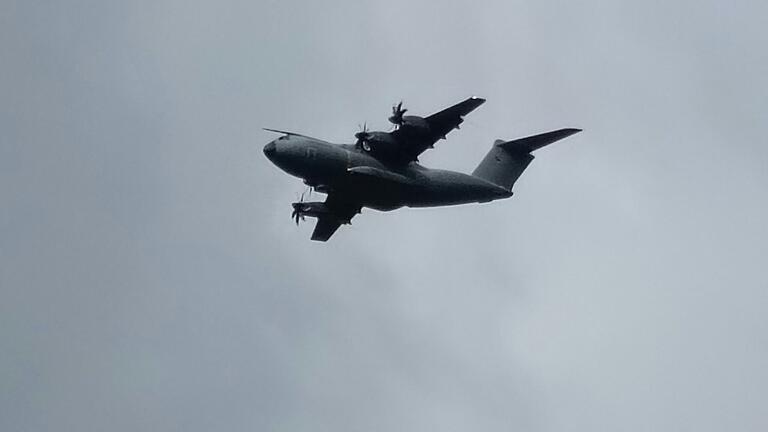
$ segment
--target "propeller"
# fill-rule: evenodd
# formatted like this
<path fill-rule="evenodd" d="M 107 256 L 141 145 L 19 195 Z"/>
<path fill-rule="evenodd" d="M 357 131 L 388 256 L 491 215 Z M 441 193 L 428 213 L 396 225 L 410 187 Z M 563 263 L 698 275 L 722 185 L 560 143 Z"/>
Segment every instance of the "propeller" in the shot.
<path fill-rule="evenodd" d="M 297 203 L 292 203 L 293 211 L 291 217 L 295 221 L 297 226 L 298 226 L 300 220 L 303 221 L 306 219 L 303 213 L 303 209 L 304 197 L 305 193 L 302 192 Z"/>
<path fill-rule="evenodd" d="M 371 136 L 367 128 L 367 122 L 363 126 L 362 131 L 355 134 L 355 138 L 357 139 L 356 145 L 363 148 L 365 151 L 370 152 L 371 150 L 369 143 Z"/>
<path fill-rule="evenodd" d="M 297 200 L 299 201 L 292 204 L 293 210 L 291 217 L 296 223 L 298 225 L 300 220 L 305 222 L 305 212 L 309 210 L 309 205 L 304 204 L 305 194 L 309 197 L 311 197 L 314 190 L 314 186 L 309 186 L 299 195 L 297 192 Z"/>
<path fill-rule="evenodd" d="M 392 115 L 388 119 L 396 128 L 402 125 L 403 121 L 403 116 L 407 110 L 402 108 L 403 103 L 401 100 L 397 105 L 393 105 L 392 110 Z"/>

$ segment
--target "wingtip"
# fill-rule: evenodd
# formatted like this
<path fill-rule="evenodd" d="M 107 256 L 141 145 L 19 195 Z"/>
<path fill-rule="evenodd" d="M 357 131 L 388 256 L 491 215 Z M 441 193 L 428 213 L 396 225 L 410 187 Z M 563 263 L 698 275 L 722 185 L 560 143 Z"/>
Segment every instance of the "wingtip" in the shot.
<path fill-rule="evenodd" d="M 574 134 L 579 133 L 583 131 L 583 129 L 577 128 L 567 128 L 563 129 L 563 132 L 567 133 L 569 136 Z"/>

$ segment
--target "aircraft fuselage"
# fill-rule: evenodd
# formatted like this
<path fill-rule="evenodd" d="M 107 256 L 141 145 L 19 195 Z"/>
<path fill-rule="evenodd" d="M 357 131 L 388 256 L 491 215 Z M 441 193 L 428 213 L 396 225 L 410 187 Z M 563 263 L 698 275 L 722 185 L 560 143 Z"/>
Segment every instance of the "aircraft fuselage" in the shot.
<path fill-rule="evenodd" d="M 301 179 L 321 192 L 338 192 L 355 199 L 365 207 L 386 211 L 404 207 L 422 207 L 443 206 L 490 201 L 510 197 L 512 192 L 500 186 L 477 177 L 459 172 L 426 168 L 416 162 L 394 165 L 386 164 L 354 145 L 334 144 L 298 135 L 286 135 L 267 144 L 264 148 L 264 153 L 273 163 L 286 172 Z"/>

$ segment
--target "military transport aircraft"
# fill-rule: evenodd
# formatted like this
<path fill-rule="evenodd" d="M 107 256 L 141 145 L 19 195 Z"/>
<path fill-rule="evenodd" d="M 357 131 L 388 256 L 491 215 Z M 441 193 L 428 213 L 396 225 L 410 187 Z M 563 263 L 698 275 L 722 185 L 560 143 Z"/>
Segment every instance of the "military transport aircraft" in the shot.
<path fill-rule="evenodd" d="M 407 116 L 401 103 L 393 107 L 389 120 L 396 128 L 391 132 L 363 130 L 355 134 L 356 144 L 334 144 L 300 134 L 270 129 L 266 130 L 283 134 L 280 138 L 268 143 L 263 150 L 268 159 L 284 171 L 299 178 L 316 191 L 327 194 L 326 202 L 306 202 L 302 200 L 292 204 L 293 210 L 292 217 L 297 224 L 307 216 L 319 219 L 311 238 L 318 241 L 327 241 L 342 224 L 351 224 L 351 219 L 365 207 L 387 212 L 402 207 L 427 207 L 487 202 L 512 196 L 512 186 L 533 159 L 532 151 L 581 131 L 580 129 L 562 129 L 510 141 L 496 140 L 491 149 L 471 175 L 446 170 L 428 169 L 418 163 L 418 156 L 460 125 L 464 117 L 485 102 L 483 98 L 473 97 L 427 117 Z"/>

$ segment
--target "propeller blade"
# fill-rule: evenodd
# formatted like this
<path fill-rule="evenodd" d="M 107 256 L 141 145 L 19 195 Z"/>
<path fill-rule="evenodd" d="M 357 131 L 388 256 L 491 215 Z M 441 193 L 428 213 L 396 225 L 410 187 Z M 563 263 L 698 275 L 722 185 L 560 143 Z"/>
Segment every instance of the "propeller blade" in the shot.
<path fill-rule="evenodd" d="M 367 128 L 367 122 L 363 124 L 362 131 L 355 133 L 355 138 L 357 139 L 356 146 L 361 147 L 367 151 L 370 151 L 370 147 L 368 144 L 368 140 L 370 139 L 370 135 Z"/>
<path fill-rule="evenodd" d="M 402 100 L 397 104 L 392 106 L 392 116 L 390 116 L 388 120 L 397 127 L 401 126 L 403 122 L 403 116 L 407 110 L 402 108 L 403 102 Z"/>

